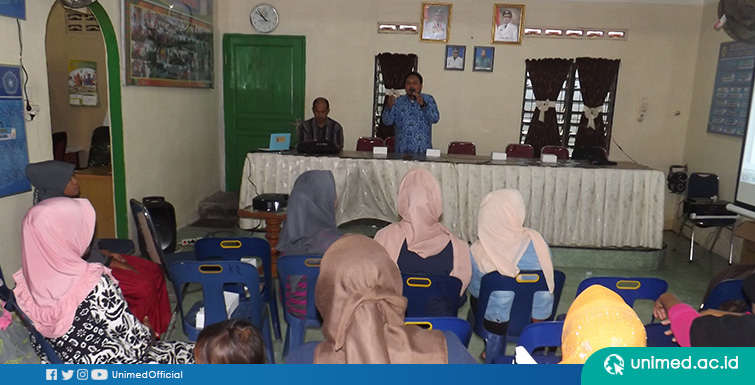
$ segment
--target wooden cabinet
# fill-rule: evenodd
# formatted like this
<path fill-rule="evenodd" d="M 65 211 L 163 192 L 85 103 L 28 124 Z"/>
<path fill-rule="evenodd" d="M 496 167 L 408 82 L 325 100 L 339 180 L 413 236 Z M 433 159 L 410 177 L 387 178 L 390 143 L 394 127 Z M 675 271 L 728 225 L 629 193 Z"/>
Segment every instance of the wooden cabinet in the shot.
<path fill-rule="evenodd" d="M 74 173 L 75 178 L 79 181 L 80 193 L 80 197 L 88 199 L 91 203 L 96 211 L 97 219 L 95 233 L 95 238 L 116 238 L 112 175 L 112 171 L 110 167 L 97 168 L 77 170 Z"/>

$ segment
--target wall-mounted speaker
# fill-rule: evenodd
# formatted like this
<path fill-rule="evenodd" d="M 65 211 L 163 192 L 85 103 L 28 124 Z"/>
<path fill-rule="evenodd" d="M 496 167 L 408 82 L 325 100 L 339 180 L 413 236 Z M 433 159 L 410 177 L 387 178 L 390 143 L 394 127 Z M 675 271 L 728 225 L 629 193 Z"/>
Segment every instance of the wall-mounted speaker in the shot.
<path fill-rule="evenodd" d="M 671 165 L 669 168 L 669 172 L 667 176 L 667 185 L 669 189 L 672 193 L 678 194 L 682 194 L 686 190 L 688 178 L 688 170 L 686 166 L 678 165 Z"/>
<path fill-rule="evenodd" d="M 177 227 L 174 207 L 162 197 L 156 196 L 144 197 L 142 201 L 150 216 L 155 227 L 157 239 L 162 249 L 163 253 L 171 253 L 175 252 L 177 240 Z"/>

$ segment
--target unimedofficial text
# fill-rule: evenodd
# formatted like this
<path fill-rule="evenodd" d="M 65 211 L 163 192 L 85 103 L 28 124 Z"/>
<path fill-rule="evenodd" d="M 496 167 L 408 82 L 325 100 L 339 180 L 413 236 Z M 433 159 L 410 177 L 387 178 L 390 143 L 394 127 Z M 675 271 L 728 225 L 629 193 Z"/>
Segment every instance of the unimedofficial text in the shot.
<path fill-rule="evenodd" d="M 174 372 L 158 370 L 152 370 L 141 372 L 117 371 L 113 370 L 111 373 L 111 378 L 116 379 L 183 379 L 183 371 L 176 371 Z"/>

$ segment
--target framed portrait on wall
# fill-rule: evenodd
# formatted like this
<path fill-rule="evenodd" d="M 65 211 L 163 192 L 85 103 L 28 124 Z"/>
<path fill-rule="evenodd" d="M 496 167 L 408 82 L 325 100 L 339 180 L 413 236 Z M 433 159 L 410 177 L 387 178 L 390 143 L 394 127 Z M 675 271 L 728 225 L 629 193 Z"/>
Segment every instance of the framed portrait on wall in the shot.
<path fill-rule="evenodd" d="M 492 23 L 492 42 L 504 44 L 521 44 L 523 32 L 524 8 L 526 7 L 522 4 L 494 4 L 494 13 Z"/>
<path fill-rule="evenodd" d="M 446 48 L 444 52 L 445 65 L 444 70 L 454 70 L 463 71 L 465 66 L 466 48 L 465 46 L 451 45 L 446 45 Z"/>
<path fill-rule="evenodd" d="M 421 13 L 421 25 L 420 41 L 440 42 L 444 43 L 448 42 L 450 35 L 451 18 L 452 4 L 448 3 L 439 3 L 423 2 Z"/>
<path fill-rule="evenodd" d="M 493 70 L 495 47 L 479 46 L 474 46 L 474 62 L 473 71 L 477 71 L 492 72 Z"/>

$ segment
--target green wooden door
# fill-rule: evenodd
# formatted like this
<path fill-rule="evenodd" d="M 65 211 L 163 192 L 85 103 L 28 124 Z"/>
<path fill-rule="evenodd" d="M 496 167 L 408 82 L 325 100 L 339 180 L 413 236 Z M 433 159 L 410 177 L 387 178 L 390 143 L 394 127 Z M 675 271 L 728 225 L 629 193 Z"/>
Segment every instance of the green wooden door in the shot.
<path fill-rule="evenodd" d="M 224 93 L 226 189 L 230 191 L 239 191 L 244 161 L 247 153 L 261 147 L 268 147 L 271 133 L 292 133 L 292 142 L 296 141 L 296 121 L 303 118 L 304 108 L 305 68 L 305 36 L 278 36 L 227 34 L 223 37 L 224 73 Z"/>

